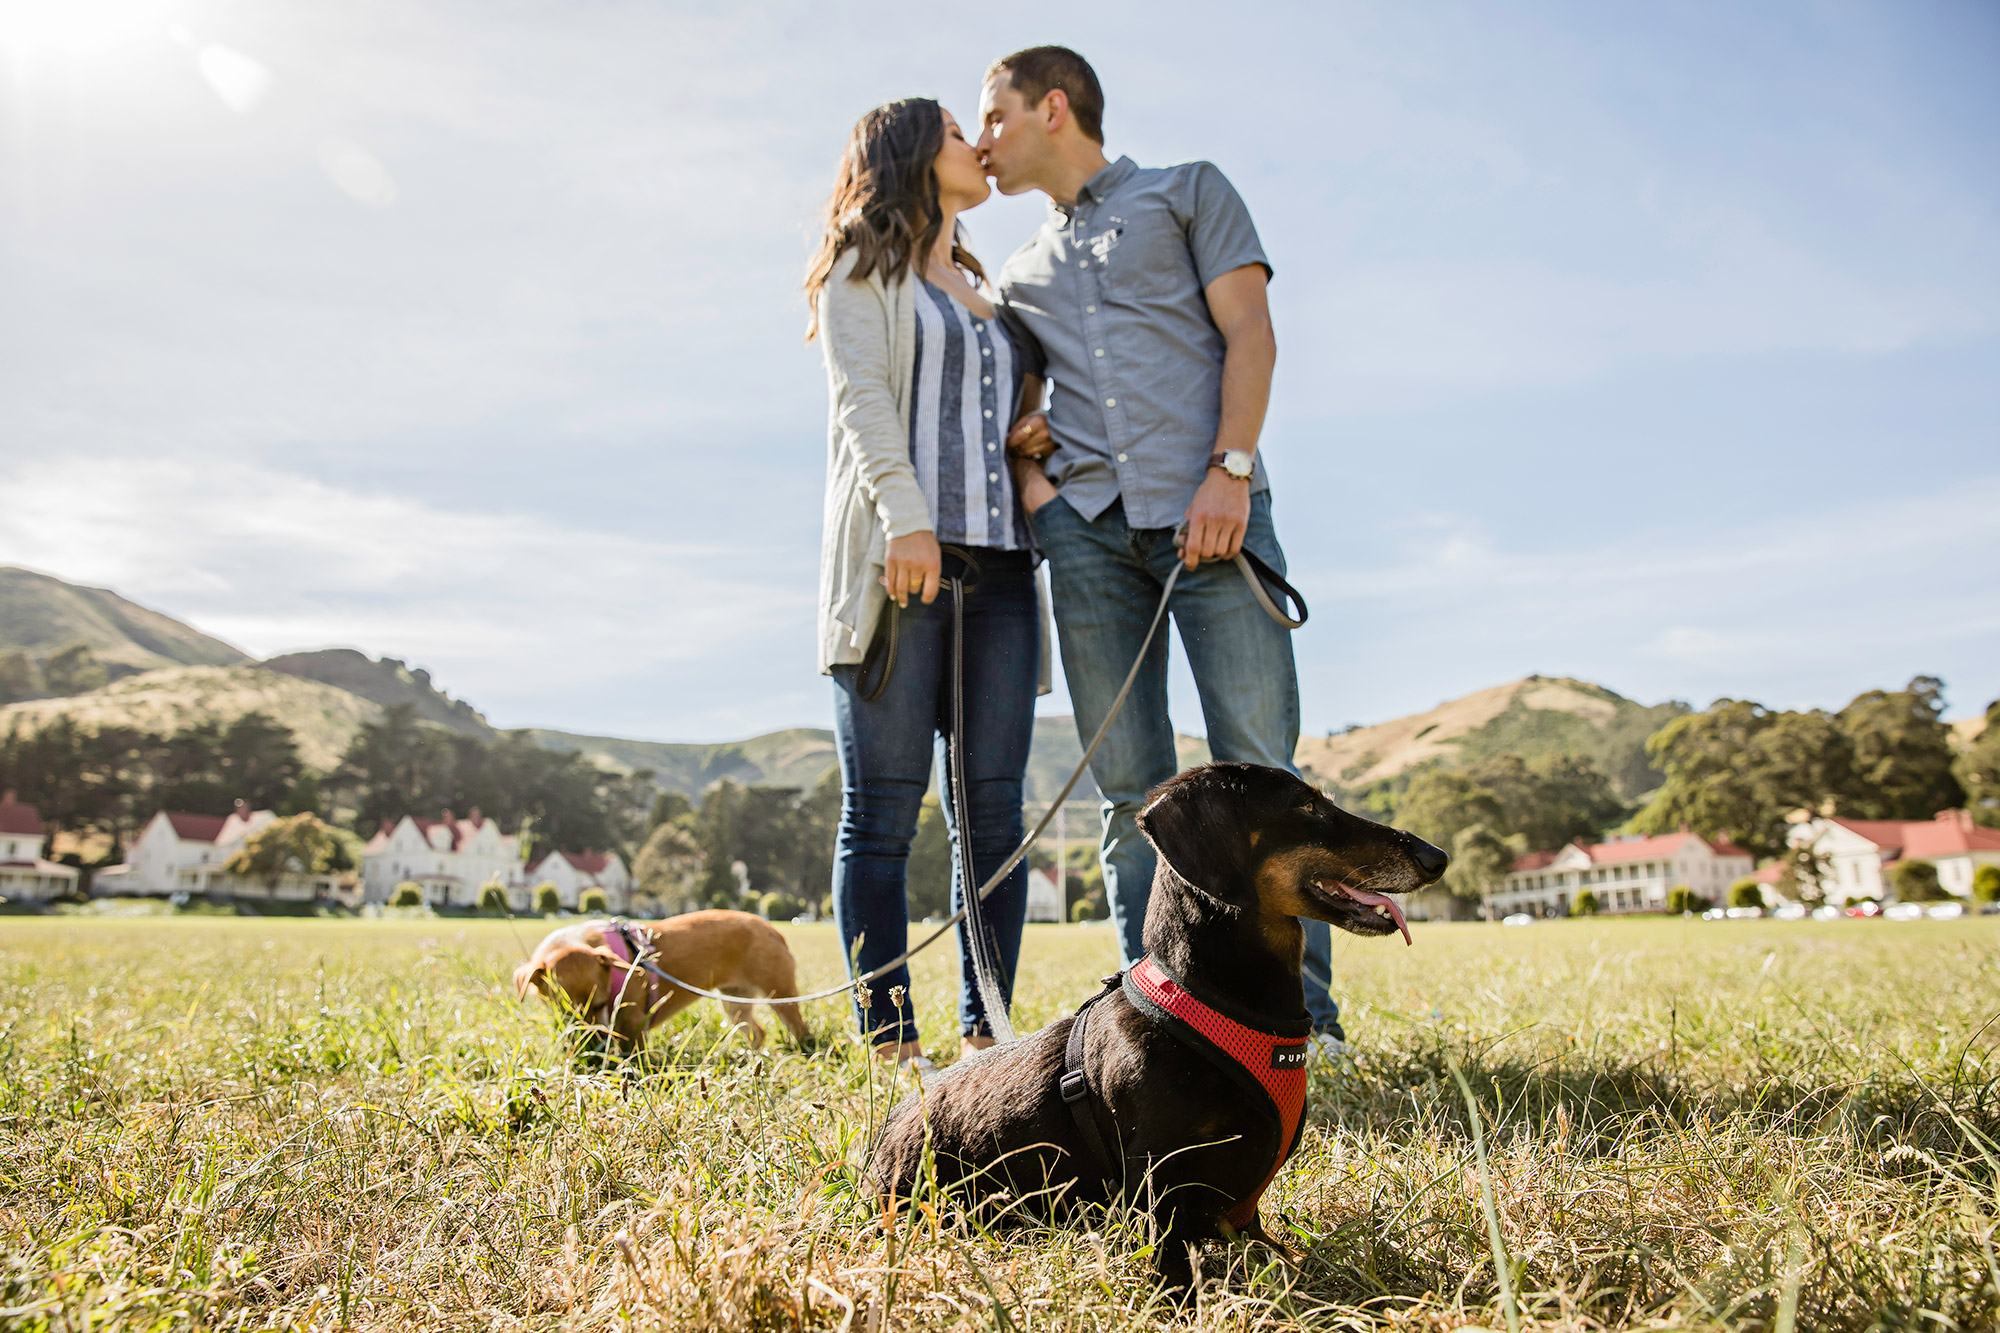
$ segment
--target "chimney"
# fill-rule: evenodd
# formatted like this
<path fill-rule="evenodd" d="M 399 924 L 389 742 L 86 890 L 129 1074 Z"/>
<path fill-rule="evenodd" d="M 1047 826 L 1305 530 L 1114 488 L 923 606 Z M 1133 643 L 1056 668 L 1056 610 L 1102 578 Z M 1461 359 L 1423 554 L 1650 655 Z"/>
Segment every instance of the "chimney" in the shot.
<path fill-rule="evenodd" d="M 12 805 L 17 803 L 17 794 L 16 789 L 10 788 L 5 790 L 4 794 L 0 794 L 0 805 Z"/>
<path fill-rule="evenodd" d="M 441 821 L 448 825 L 454 823 L 454 812 L 449 808 L 444 808 L 441 812 Z"/>
<path fill-rule="evenodd" d="M 482 815 L 480 807 L 475 805 L 469 808 L 468 817 L 469 821 L 476 827 L 482 823 Z"/>
<path fill-rule="evenodd" d="M 240 816 L 246 816 L 248 812 L 247 803 L 243 798 L 237 798 L 233 803 L 233 807 L 236 814 Z"/>

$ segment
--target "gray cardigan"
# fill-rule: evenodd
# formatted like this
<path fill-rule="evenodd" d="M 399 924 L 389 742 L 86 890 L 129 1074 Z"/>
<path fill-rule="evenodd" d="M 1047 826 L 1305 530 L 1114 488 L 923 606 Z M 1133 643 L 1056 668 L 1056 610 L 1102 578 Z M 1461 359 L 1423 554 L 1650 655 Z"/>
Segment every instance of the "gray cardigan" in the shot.
<path fill-rule="evenodd" d="M 915 285 L 908 280 L 887 284 L 879 272 L 861 281 L 852 280 L 857 254 L 851 249 L 840 257 L 818 299 L 819 334 L 829 387 L 829 428 L 818 620 L 820 670 L 861 661 L 889 599 L 881 584 L 888 540 L 933 528 L 933 518 L 909 456 L 910 404 L 915 358 Z M 1041 616 L 1039 693 L 1049 693 L 1052 683 L 1052 628 L 1046 583 L 1038 571 L 1037 588 Z"/>

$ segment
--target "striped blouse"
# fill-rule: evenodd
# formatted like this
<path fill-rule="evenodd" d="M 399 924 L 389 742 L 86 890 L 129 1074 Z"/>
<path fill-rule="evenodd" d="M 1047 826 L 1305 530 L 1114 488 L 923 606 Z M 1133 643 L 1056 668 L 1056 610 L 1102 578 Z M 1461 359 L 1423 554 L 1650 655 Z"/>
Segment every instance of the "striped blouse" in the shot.
<path fill-rule="evenodd" d="M 998 320 L 980 318 L 936 285 L 922 279 L 916 295 L 916 336 L 910 450 L 918 480 L 930 506 L 935 537 L 942 543 L 1011 550 L 1026 549 L 1031 545 L 1015 495 L 1003 443 L 1020 393 L 1020 359 Z"/>

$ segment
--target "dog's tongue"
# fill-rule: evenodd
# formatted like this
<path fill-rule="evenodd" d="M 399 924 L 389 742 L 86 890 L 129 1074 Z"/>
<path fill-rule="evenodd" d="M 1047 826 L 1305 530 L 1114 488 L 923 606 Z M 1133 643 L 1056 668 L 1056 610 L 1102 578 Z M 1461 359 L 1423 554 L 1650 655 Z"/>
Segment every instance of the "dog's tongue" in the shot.
<path fill-rule="evenodd" d="M 1398 903 L 1390 896 L 1357 889 L 1344 884 L 1340 886 L 1343 892 L 1356 901 L 1371 906 L 1385 906 L 1388 910 L 1406 942 L 1406 946 L 1413 946 L 1413 940 L 1408 929 L 1404 915 Z"/>

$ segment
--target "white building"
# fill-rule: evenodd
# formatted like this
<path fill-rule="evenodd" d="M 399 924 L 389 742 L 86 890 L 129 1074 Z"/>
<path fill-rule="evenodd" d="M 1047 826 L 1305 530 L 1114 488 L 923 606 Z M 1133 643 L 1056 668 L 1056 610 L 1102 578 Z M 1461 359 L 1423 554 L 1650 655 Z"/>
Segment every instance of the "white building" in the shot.
<path fill-rule="evenodd" d="M 446 809 L 438 820 L 421 820 L 408 815 L 393 823 L 386 821 L 364 849 L 362 879 L 364 902 L 388 903 L 397 885 L 409 880 L 421 886 L 426 906 L 476 907 L 484 885 L 495 880 L 508 891 L 510 906 L 523 910 L 527 907 L 518 836 L 502 833 L 495 822 L 486 818 L 475 808 L 462 820 Z"/>
<path fill-rule="evenodd" d="M 1049 872 L 1039 869 L 1030 869 L 1028 873 L 1025 921 L 1030 922 L 1059 923 L 1064 920 L 1063 892 Z"/>
<path fill-rule="evenodd" d="M 1818 818 L 1794 826 L 1788 838 L 1793 847 L 1810 847 L 1823 858 L 1826 872 L 1820 887 L 1827 902 L 1837 904 L 1859 899 L 1882 899 L 1893 896 L 1892 869 L 1899 860 L 1925 860 L 1935 864 L 1942 889 L 1958 898 L 1970 898 L 1975 869 L 1984 864 L 2000 864 L 2000 830 L 1976 825 L 1969 810 L 1950 810 L 1927 821 L 1886 821 Z"/>
<path fill-rule="evenodd" d="M 10 790 L 0 797 L 0 899 L 15 901 L 44 901 L 75 892 L 80 872 L 74 867 L 44 860 L 47 832 L 36 806 L 17 802 L 15 792 Z"/>
<path fill-rule="evenodd" d="M 240 800 L 232 814 L 223 817 L 164 811 L 158 812 L 146 823 L 123 865 L 104 868 L 93 876 L 92 896 L 155 895 L 225 895 L 236 898 L 307 902 L 336 896 L 340 885 L 340 874 L 287 873 L 274 885 L 264 879 L 231 875 L 225 866 L 250 835 L 278 818 L 272 810 L 251 811 Z"/>
<path fill-rule="evenodd" d="M 1664 912 L 1669 889 L 1685 885 L 1702 898 L 1721 904 L 1731 883 L 1752 873 L 1753 859 L 1748 852 L 1726 841 L 1710 841 L 1684 829 L 1677 833 L 1652 837 L 1630 836 L 1592 845 L 1576 842 L 1555 853 L 1535 853 L 1517 859 L 1502 888 L 1493 895 L 1491 908 L 1494 918 L 1520 912 L 1546 916 L 1566 915 L 1573 910 L 1576 895 L 1587 888 L 1594 893 L 1600 913 Z"/>
<path fill-rule="evenodd" d="M 580 852 L 550 852 L 527 868 L 526 882 L 529 887 L 523 892 L 520 910 L 531 910 L 533 887 L 545 882 L 555 883 L 563 908 L 576 910 L 582 891 L 597 886 L 605 891 L 609 912 L 622 913 L 628 909 L 632 879 L 621 857 L 614 853 Z"/>

